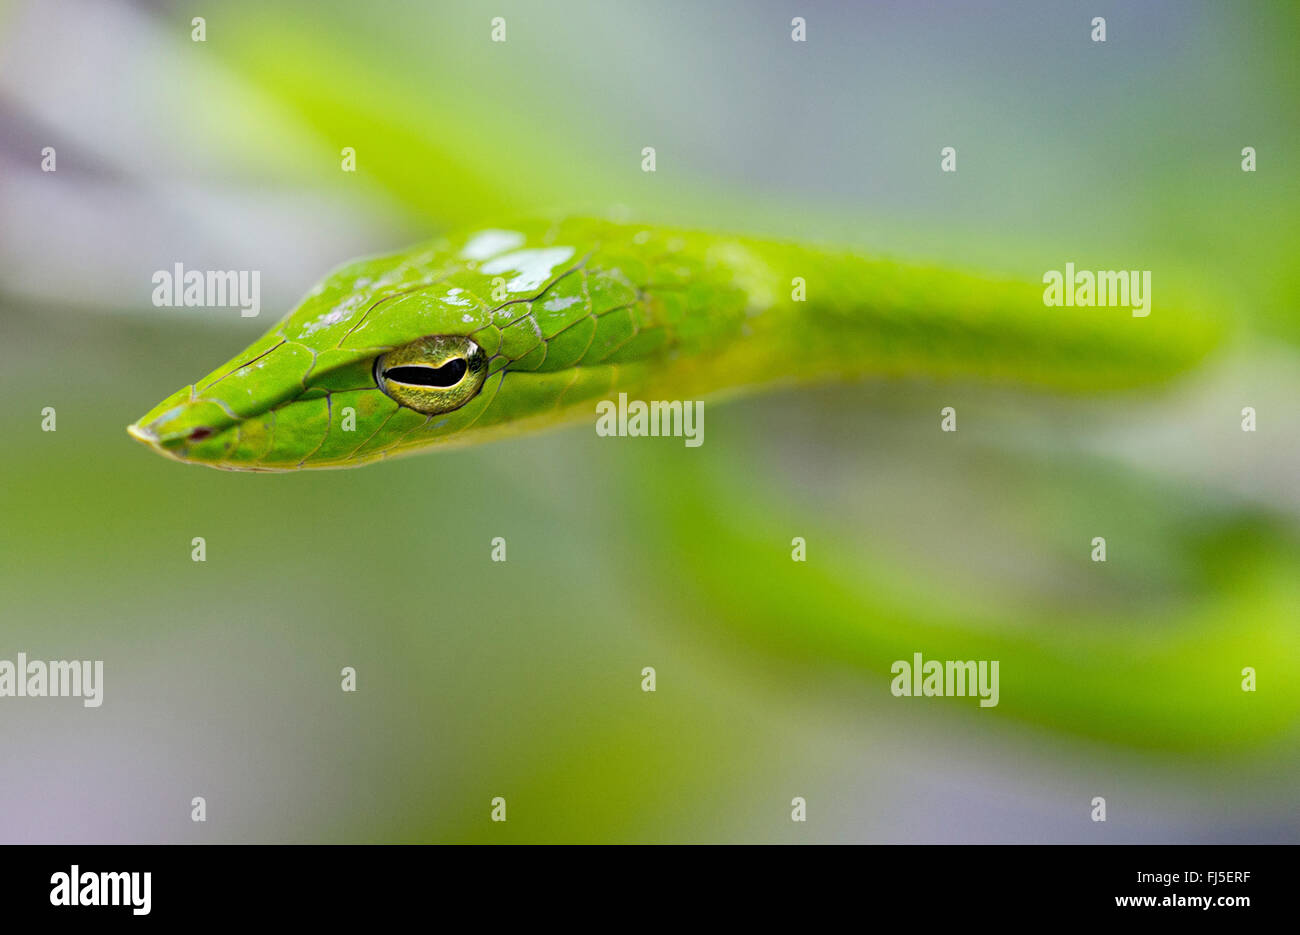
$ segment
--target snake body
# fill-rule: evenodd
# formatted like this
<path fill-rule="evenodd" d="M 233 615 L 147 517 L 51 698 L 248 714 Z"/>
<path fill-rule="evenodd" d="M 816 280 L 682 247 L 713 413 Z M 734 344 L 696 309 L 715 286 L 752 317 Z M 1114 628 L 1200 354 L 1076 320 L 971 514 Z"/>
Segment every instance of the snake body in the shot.
<path fill-rule="evenodd" d="M 689 399 L 725 391 L 832 378 L 969 379 L 1066 391 L 1114 390 L 1166 378 L 1198 361 L 1218 340 L 1213 321 L 1160 307 L 1150 318 L 1133 318 L 1125 308 L 1045 307 L 1041 283 L 996 281 L 950 270 L 897 263 L 836 249 L 590 219 L 573 219 L 453 234 L 394 254 L 357 260 L 332 272 L 266 335 L 198 381 L 170 395 L 128 429 L 131 435 L 173 459 L 232 470 L 274 471 L 350 467 L 438 446 L 470 443 L 592 417 L 595 403 L 621 393 L 641 399 Z"/>

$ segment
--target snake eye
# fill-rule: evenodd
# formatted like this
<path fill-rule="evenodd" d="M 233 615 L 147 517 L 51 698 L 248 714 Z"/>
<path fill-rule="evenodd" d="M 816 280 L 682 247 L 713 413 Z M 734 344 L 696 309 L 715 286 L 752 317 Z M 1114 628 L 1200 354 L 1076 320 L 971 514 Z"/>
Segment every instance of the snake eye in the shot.
<path fill-rule="evenodd" d="M 384 371 L 383 376 L 388 382 L 416 386 L 450 388 L 458 384 L 468 370 L 467 362 L 459 356 L 438 367 L 419 365 L 412 365 L 392 367 Z"/>
<path fill-rule="evenodd" d="M 435 335 L 423 337 L 378 357 L 374 365 L 374 378 L 379 389 L 401 405 L 429 415 L 445 413 L 463 406 L 480 391 L 487 374 L 487 354 L 468 337 Z"/>

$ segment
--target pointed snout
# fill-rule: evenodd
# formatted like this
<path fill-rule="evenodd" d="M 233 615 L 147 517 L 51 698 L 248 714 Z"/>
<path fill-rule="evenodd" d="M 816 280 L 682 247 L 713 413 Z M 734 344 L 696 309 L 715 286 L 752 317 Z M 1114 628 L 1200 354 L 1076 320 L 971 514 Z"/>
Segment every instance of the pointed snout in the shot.
<path fill-rule="evenodd" d="M 156 447 L 159 441 L 157 435 L 150 430 L 137 424 L 132 424 L 127 426 L 127 431 L 130 436 L 140 442 Z"/>
<path fill-rule="evenodd" d="M 191 387 L 186 387 L 166 399 L 127 428 L 128 435 L 159 453 L 177 460 L 203 462 L 212 460 L 202 442 L 220 436 L 239 421 L 222 406 L 209 399 L 193 399 Z"/>

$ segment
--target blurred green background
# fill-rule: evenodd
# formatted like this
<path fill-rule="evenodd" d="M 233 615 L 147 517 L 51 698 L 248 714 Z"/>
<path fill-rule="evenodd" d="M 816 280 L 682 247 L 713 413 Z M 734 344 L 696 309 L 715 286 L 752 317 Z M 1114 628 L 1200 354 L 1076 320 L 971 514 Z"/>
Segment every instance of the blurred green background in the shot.
<path fill-rule="evenodd" d="M 105 703 L 0 698 L 0 839 L 9 842 L 689 841 L 1116 842 L 1297 841 L 1300 701 L 1299 268 L 1300 16 L 1294 3 L 1155 2 L 1094 12 L 1072 3 L 658 3 L 0 3 L 0 311 L 4 405 L 0 407 L 0 658 L 104 659 Z M 147 453 L 123 432 L 128 421 L 254 339 L 335 264 L 451 229 L 561 213 L 592 213 L 822 241 L 1033 280 L 1071 260 L 1081 268 L 1154 269 L 1155 294 L 1197 290 L 1235 325 L 1224 351 L 1187 379 L 1138 394 L 1077 400 L 918 383 L 822 387 L 709 406 L 704 447 L 664 439 L 604 440 L 585 427 L 343 472 L 245 476 L 177 465 Z M 242 320 L 235 309 L 154 309 L 150 276 L 179 262 L 189 268 L 262 270 L 263 317 Z M 919 651 L 929 658 L 1000 659 L 1002 703 L 891 697 L 889 663 Z M 957 436 L 937 432 L 944 405 L 960 411 Z M 958 148 L 958 173 L 937 171 L 945 145 Z M 1089 41 L 1091 16 L 1107 16 L 1107 43 Z M 808 42 L 790 42 L 791 16 L 807 17 Z M 508 822 L 489 822 L 490 799 L 507 797 Z M 1259 172 L 1240 172 L 1242 146 L 1258 149 Z M 341 667 L 357 668 L 359 692 L 340 692 Z M 1240 431 L 1241 407 L 1258 409 L 1259 432 Z M 808 823 L 790 822 L 792 797 L 808 799 Z M 190 822 L 191 797 L 207 798 L 208 822 Z M 1240 691 L 1241 667 L 1258 669 L 1258 692 Z M 1096 535 L 1108 539 L 1107 564 L 1088 561 Z M 494 536 L 507 538 L 508 562 L 488 560 Z M 40 172 L 42 147 L 56 147 L 57 173 Z M 808 540 L 808 562 L 790 561 L 792 537 Z M 657 172 L 641 172 L 641 147 L 657 148 Z M 1096 795 L 1107 798 L 1108 822 L 1088 820 Z M 657 668 L 658 691 L 640 691 L 642 667 Z M 339 171 L 344 146 L 356 148 L 358 172 Z M 490 41 L 492 16 L 506 18 L 507 42 Z M 192 537 L 206 537 L 207 562 L 190 561 Z M 57 432 L 40 431 L 44 406 L 57 408 Z M 206 42 L 191 41 L 191 17 L 206 17 Z"/>

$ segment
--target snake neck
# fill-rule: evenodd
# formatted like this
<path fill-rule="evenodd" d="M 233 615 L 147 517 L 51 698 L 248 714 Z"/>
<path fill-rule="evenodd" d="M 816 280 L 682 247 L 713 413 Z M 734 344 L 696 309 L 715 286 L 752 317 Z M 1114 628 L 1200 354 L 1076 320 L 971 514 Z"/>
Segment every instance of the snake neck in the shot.
<path fill-rule="evenodd" d="M 845 251 L 750 240 L 723 240 L 708 246 L 708 266 L 730 290 L 727 298 L 698 313 L 730 321 L 723 328 L 729 336 L 701 360 L 684 361 L 681 368 L 701 390 L 827 379 L 908 379 L 973 381 L 1072 392 L 1115 390 L 1163 380 L 1194 365 L 1218 342 L 1219 330 L 1212 320 L 1182 309 L 1157 306 L 1159 314 L 1136 318 L 1129 308 L 1092 306 L 1056 307 L 1045 304 L 1042 282 L 1007 280 L 869 257 Z"/>

